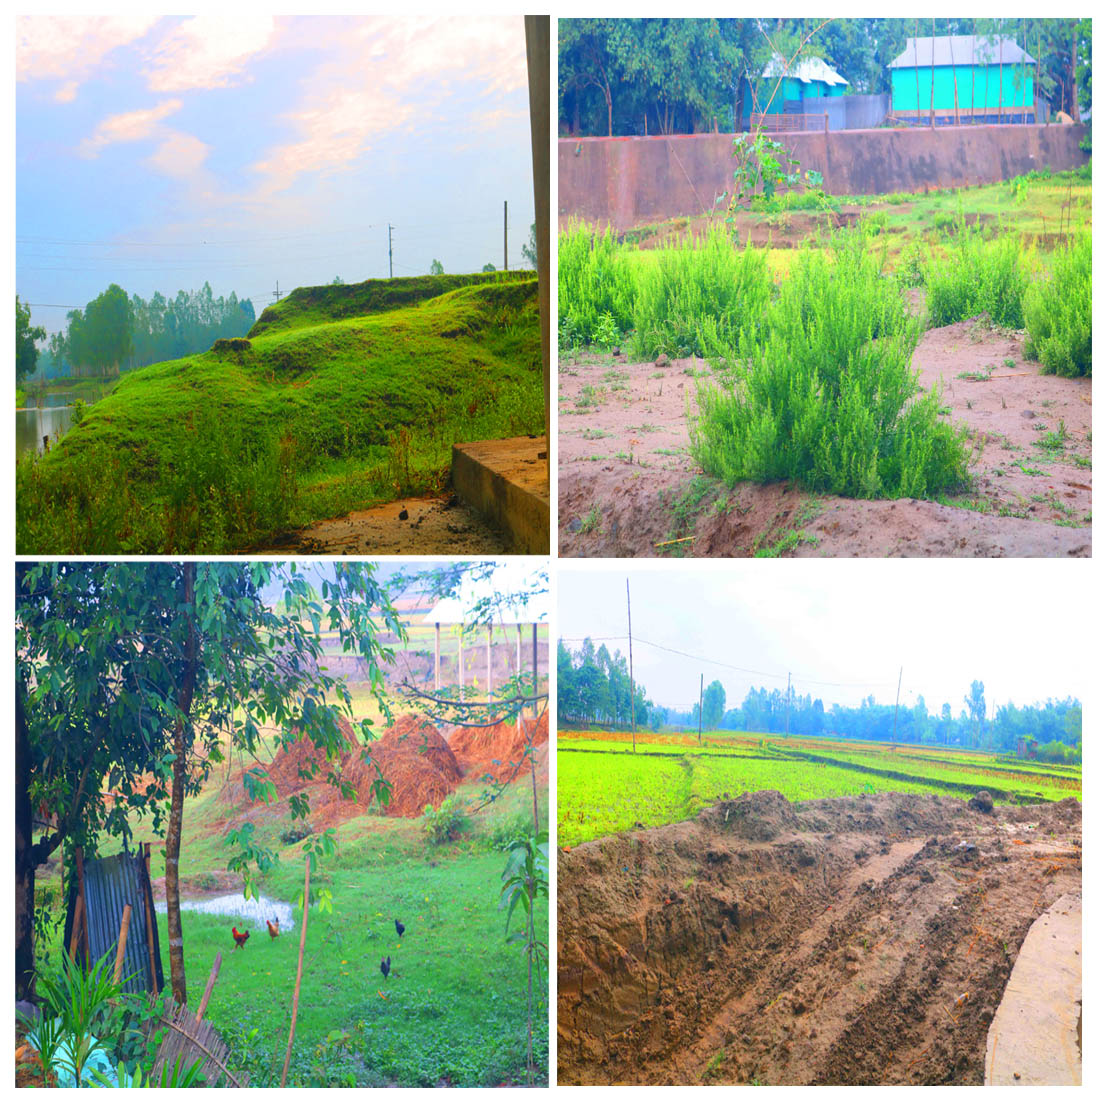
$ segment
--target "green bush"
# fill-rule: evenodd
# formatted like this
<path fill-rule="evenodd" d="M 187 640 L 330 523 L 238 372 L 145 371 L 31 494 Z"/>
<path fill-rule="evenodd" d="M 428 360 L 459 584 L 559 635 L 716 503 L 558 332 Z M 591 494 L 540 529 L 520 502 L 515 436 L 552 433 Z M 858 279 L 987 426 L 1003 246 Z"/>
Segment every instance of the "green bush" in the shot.
<path fill-rule="evenodd" d="M 1023 249 L 1015 236 L 1003 233 L 992 240 L 984 240 L 980 226 L 967 226 L 960 213 L 955 220 L 957 235 L 942 257 L 928 261 L 923 275 L 928 289 L 928 307 L 932 326 L 947 325 L 986 312 L 995 325 L 1016 329 L 1023 328 L 1023 296 L 1035 265 L 1033 255 Z"/>
<path fill-rule="evenodd" d="M 1033 282 L 1024 298 L 1024 319 L 1027 331 L 1024 353 L 1042 363 L 1042 372 L 1067 377 L 1091 376 L 1091 317 L 1092 313 L 1091 232 L 1079 235 L 1072 244 L 1057 251 L 1052 262 L 1051 279 Z"/>
<path fill-rule="evenodd" d="M 755 325 L 774 293 L 764 250 L 737 248 L 725 230 L 712 230 L 703 243 L 692 248 L 670 243 L 657 250 L 654 263 L 637 272 L 632 357 L 638 360 L 652 359 L 663 352 L 671 357 L 694 355 L 707 357 L 721 354 L 721 349 L 735 341 L 742 327 Z"/>
<path fill-rule="evenodd" d="M 464 806 L 453 795 L 447 797 L 436 810 L 431 804 L 424 806 L 423 817 L 425 833 L 430 843 L 440 845 L 456 840 L 470 828 L 470 822 Z"/>
<path fill-rule="evenodd" d="M 855 235 L 847 237 L 837 249 L 835 259 L 810 249 L 802 252 L 759 328 L 744 328 L 727 353 L 728 368 L 714 367 L 718 384 L 699 389 L 700 416 L 692 435 L 693 453 L 705 472 L 732 485 L 744 479 L 763 481 L 788 478 L 810 489 L 857 497 L 932 496 L 964 485 L 968 459 L 961 432 L 940 420 L 938 393 L 918 395 L 917 375 L 909 366 L 919 333 L 918 322 L 909 316 L 897 285 Z"/>
<path fill-rule="evenodd" d="M 620 245 L 609 227 L 601 234 L 581 222 L 570 222 L 567 232 L 558 237 L 558 289 L 559 339 L 567 335 L 570 345 L 591 345 L 601 323 L 607 315 L 618 330 L 625 331 L 632 326 L 633 306 L 633 281 Z"/>

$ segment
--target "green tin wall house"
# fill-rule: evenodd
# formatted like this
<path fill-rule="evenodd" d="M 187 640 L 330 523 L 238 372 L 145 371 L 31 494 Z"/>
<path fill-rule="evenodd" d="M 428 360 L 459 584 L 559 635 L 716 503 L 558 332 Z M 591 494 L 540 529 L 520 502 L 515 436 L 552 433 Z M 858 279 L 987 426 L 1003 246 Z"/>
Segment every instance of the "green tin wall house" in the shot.
<path fill-rule="evenodd" d="M 747 123 L 752 113 L 765 113 L 772 115 L 802 113 L 802 102 L 805 98 L 841 96 L 845 93 L 849 82 L 821 58 L 805 58 L 797 61 L 784 73 L 785 64 L 782 58 L 775 56 L 768 63 L 755 87 L 755 104 L 751 94 L 744 96 L 743 119 Z"/>
<path fill-rule="evenodd" d="M 1035 91 L 1036 60 L 1008 37 L 960 35 L 954 36 L 908 38 L 905 51 L 891 63 L 892 114 L 896 120 L 929 126 L 934 101 L 935 125 L 994 123 L 1032 123 L 1045 120 L 1042 100 L 1037 105 Z"/>

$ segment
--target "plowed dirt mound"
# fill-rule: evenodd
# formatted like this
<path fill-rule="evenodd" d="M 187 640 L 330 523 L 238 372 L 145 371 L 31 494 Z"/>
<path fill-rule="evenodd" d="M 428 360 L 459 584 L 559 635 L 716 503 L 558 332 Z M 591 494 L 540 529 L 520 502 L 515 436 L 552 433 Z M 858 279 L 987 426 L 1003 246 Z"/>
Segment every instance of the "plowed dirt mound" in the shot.
<path fill-rule="evenodd" d="M 532 731 L 531 744 L 536 747 L 548 743 L 548 715 L 544 712 L 532 728 L 531 720 L 524 720 L 523 727 L 503 722 L 487 727 L 461 727 L 452 734 L 449 743 L 467 775 L 478 778 L 489 775 L 497 781 L 530 774 L 531 764 L 524 756 L 526 745 L 526 731 Z"/>
<path fill-rule="evenodd" d="M 881 795 L 790 804 L 777 792 L 761 792 L 713 806 L 691 821 L 584 844 L 559 856 L 558 1050 L 560 1084 L 982 1084 L 986 1035 L 1020 946 L 1033 920 L 1061 894 L 1081 888 L 1081 810 L 1076 800 L 1038 806 L 999 807 L 989 815 L 951 798 Z"/>

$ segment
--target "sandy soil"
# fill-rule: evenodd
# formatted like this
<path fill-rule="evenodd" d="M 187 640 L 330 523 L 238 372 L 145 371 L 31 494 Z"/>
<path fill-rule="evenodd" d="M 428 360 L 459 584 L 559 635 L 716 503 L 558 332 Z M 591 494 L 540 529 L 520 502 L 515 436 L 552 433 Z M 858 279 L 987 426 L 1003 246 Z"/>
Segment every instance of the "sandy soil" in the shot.
<path fill-rule="evenodd" d="M 744 482 L 731 491 L 702 475 L 688 453 L 698 380 L 710 377 L 706 364 L 696 360 L 629 364 L 624 355 L 586 356 L 559 364 L 559 551 L 562 556 L 745 556 L 776 545 L 789 531 L 804 532 L 790 556 L 1088 556 L 1091 552 L 1091 380 L 1040 376 L 1038 364 L 1024 359 L 1020 336 L 991 330 L 977 319 L 925 332 L 912 361 L 925 390 L 938 383 L 951 420 L 972 432 L 974 489 L 954 507 L 925 501 L 859 501 L 808 494 L 786 483 L 759 485 Z M 1063 424 L 1066 435 L 1061 448 L 1041 447 Z"/>
<path fill-rule="evenodd" d="M 711 807 L 690 822 L 605 839 L 560 852 L 558 867 L 558 1079 L 560 1084 L 982 1084 L 987 1033 L 1021 945 L 1033 921 L 1060 895 L 1081 889 L 1081 815 L 1079 802 L 996 808 L 988 815 L 958 799 L 890 794 L 790 804 L 776 792 L 759 792 Z"/>
<path fill-rule="evenodd" d="M 444 497 L 422 497 L 396 501 L 334 519 L 321 521 L 293 534 L 284 541 L 263 548 L 259 553 L 323 555 L 394 554 L 492 554 L 509 552 L 506 540 L 477 513 L 452 495 Z"/>

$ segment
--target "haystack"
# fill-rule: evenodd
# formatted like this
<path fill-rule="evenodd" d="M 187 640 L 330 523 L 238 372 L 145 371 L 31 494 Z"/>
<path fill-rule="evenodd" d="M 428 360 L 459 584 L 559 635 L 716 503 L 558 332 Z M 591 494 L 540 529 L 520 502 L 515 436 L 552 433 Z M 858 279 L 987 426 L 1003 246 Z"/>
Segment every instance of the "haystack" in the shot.
<path fill-rule="evenodd" d="M 297 738 L 289 748 L 281 747 L 268 769 L 268 775 L 275 782 L 280 800 L 318 782 L 323 782 L 338 760 L 328 761 L 324 752 L 316 748 L 308 736 L 295 727 L 294 732 Z M 357 742 L 350 724 L 344 716 L 339 716 L 337 721 L 344 740 L 344 748 L 339 752 L 338 761 L 340 765 L 347 764 L 357 746 Z M 303 772 L 307 775 L 312 772 L 312 778 L 304 777 Z"/>
<path fill-rule="evenodd" d="M 451 736 L 450 746 L 469 776 L 479 778 L 488 774 L 498 781 L 530 773 L 531 762 L 523 756 L 526 746 L 525 731 L 531 732 L 531 744 L 537 746 L 548 742 L 548 715 L 544 712 L 533 726 L 531 720 L 523 720 L 523 727 L 502 722 L 486 727 L 462 727 Z"/>

